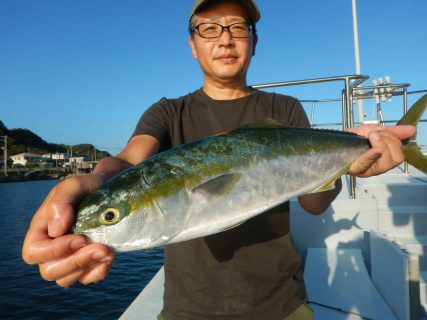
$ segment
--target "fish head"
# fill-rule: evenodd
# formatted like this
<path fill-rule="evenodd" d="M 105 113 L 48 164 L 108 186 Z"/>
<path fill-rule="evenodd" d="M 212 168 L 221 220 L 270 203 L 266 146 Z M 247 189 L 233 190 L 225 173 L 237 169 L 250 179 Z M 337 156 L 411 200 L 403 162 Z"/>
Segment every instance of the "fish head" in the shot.
<path fill-rule="evenodd" d="M 151 204 L 149 197 L 143 192 L 121 188 L 106 186 L 99 189 L 86 196 L 79 205 L 77 209 L 77 217 L 72 232 L 76 234 L 81 234 L 86 236 L 93 242 L 105 244 L 117 251 L 126 251 L 149 248 L 158 236 L 152 228 L 153 222 L 152 220 L 156 220 L 155 209 Z"/>

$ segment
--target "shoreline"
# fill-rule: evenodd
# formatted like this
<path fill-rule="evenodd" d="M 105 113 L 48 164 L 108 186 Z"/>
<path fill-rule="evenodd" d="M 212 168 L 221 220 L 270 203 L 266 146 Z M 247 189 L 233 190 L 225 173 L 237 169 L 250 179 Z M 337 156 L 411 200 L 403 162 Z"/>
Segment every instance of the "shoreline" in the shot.
<path fill-rule="evenodd" d="M 39 176 L 31 177 L 33 176 L 28 177 L 22 176 L 0 176 L 0 183 L 17 182 L 23 182 L 41 180 L 52 180 L 59 179 L 62 177 L 59 175 L 45 175 L 43 176 Z"/>

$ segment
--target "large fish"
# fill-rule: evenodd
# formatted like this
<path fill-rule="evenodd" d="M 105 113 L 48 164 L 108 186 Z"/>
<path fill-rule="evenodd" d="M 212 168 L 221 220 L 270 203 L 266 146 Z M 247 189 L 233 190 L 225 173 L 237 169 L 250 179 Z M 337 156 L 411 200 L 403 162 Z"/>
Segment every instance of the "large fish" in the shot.
<path fill-rule="evenodd" d="M 368 140 L 355 134 L 329 130 L 293 128 L 284 127 L 272 120 L 264 120 L 229 132 L 209 137 L 176 147 L 155 155 L 132 167 L 108 181 L 103 186 L 87 196 L 80 204 L 73 232 L 86 235 L 93 241 L 105 244 L 119 251 L 143 249 L 196 238 L 219 232 L 240 224 L 248 219 L 292 198 L 306 193 L 322 191 L 332 187 L 335 180 L 345 173 L 352 162 L 371 147 Z M 427 173 L 427 159 L 421 154 L 415 140 L 404 141 L 403 151 L 408 162 Z M 427 94 L 412 107 L 399 123 L 417 125 L 427 105 Z"/>

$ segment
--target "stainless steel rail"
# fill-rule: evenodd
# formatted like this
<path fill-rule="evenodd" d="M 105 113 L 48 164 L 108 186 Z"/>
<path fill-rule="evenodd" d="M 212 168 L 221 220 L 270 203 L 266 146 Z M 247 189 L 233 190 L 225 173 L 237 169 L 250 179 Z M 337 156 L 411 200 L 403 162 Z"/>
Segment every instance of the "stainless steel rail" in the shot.
<path fill-rule="evenodd" d="M 280 82 L 261 84 L 252 85 L 252 87 L 259 89 L 289 86 L 311 84 L 318 83 L 331 82 L 335 82 L 340 81 L 344 82 L 344 86 L 342 98 L 343 129 L 345 130 L 353 126 L 353 118 L 352 95 L 352 91 L 359 85 L 369 78 L 369 76 L 363 75 L 344 75 L 340 76 L 327 77 L 310 79 L 309 79 Z"/>
<path fill-rule="evenodd" d="M 280 87 L 330 82 L 335 82 L 340 81 L 344 82 L 341 96 L 342 108 L 342 123 L 318 124 L 313 124 L 316 103 L 323 102 L 337 102 L 341 99 L 306 100 L 299 100 L 303 103 L 312 103 L 312 108 L 310 116 L 310 122 L 311 126 L 323 126 L 342 125 L 343 131 L 355 125 L 353 113 L 353 100 L 362 99 L 371 99 L 376 96 L 377 97 L 390 95 L 393 96 L 403 95 L 403 111 L 405 115 L 407 111 L 407 95 L 427 92 L 427 90 L 421 90 L 408 92 L 409 84 L 405 83 L 401 84 L 393 84 L 389 83 L 384 85 L 360 87 L 358 86 L 370 77 L 363 75 L 345 75 L 339 76 L 299 80 L 252 85 L 252 87 L 259 89 Z M 350 175 L 350 196 L 352 199 L 356 198 L 356 177 Z M 385 121 L 382 118 L 380 102 L 377 102 L 378 117 L 382 124 L 397 122 L 393 120 Z M 406 162 L 404 164 L 405 173 L 408 173 L 408 166 Z M 427 122 L 427 120 L 420 120 L 420 122 Z"/>
<path fill-rule="evenodd" d="M 342 122 L 337 122 L 339 123 L 326 123 L 312 124 L 312 127 L 325 127 L 338 126 L 342 126 Z M 396 124 L 399 120 L 383 120 L 385 121 L 381 121 L 384 123 Z M 426 122 L 427 124 L 427 119 L 422 119 L 418 122 Z M 353 123 L 356 125 L 360 125 L 364 123 L 358 122 Z"/>
<path fill-rule="evenodd" d="M 311 84 L 318 83 L 331 82 L 335 82 L 340 81 L 344 82 L 344 88 L 342 91 L 342 108 L 343 126 L 343 130 L 346 130 L 354 125 L 353 110 L 352 97 L 352 93 L 355 88 L 369 78 L 368 76 L 364 75 L 342 75 L 344 76 L 339 76 L 319 78 L 300 80 L 289 81 L 264 84 L 260 84 L 252 85 L 252 87 L 259 89 L 289 86 Z M 355 192 L 356 182 L 356 177 L 350 175 L 350 196 L 353 200 L 356 196 Z"/>
<path fill-rule="evenodd" d="M 262 84 L 251 85 L 252 87 L 260 89 L 265 88 L 288 86 L 306 84 L 318 83 L 327 82 L 342 81 L 350 83 L 352 80 L 352 86 L 356 86 L 360 84 L 370 77 L 363 75 L 344 75 L 342 76 L 327 77 L 310 79 L 281 82 Z"/>

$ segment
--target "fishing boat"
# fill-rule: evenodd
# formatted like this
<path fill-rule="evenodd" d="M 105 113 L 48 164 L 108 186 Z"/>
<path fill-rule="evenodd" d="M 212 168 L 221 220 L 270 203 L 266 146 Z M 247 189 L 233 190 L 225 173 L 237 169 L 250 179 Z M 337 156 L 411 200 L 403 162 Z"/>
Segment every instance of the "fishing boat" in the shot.
<path fill-rule="evenodd" d="M 342 177 L 343 190 L 325 213 L 316 217 L 303 211 L 296 199 L 290 200 L 291 228 L 294 241 L 303 259 L 305 280 L 309 303 L 314 311 L 314 320 L 369 319 L 400 320 L 427 319 L 427 175 L 404 163 L 400 166 L 382 175 L 368 178 Z M 362 75 L 339 76 L 256 85 L 252 86 L 261 89 L 334 82 L 343 84 L 340 98 L 335 100 L 341 102 L 342 122 L 322 125 L 334 126 L 340 125 L 344 130 L 360 123 L 397 123 L 396 119 L 384 119 L 381 106 L 384 101 L 393 97 L 402 98 L 402 113 L 406 112 L 408 95 L 419 95 L 427 91 L 408 91 L 409 84 L 375 83 L 371 86 L 362 86 L 369 77 Z M 155 319 L 161 310 L 163 302 L 164 275 L 162 267 L 121 316 L 120 320 L 145 319 Z M 367 99 L 372 99 L 375 110 L 376 119 L 355 121 L 353 106 Z M 315 106 L 323 100 L 301 100 L 312 105 L 310 120 L 313 127 L 322 126 L 314 123 Z"/>

